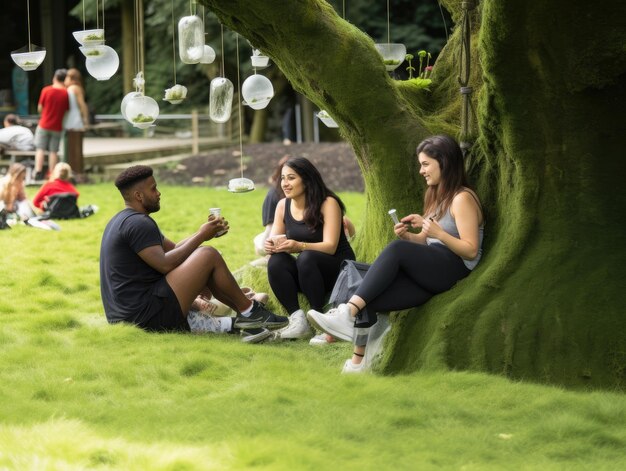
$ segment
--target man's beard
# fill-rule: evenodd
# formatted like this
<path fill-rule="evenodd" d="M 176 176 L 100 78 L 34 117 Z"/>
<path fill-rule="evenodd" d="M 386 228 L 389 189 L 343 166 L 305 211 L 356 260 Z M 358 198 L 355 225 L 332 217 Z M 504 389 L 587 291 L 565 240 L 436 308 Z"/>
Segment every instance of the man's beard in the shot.
<path fill-rule="evenodd" d="M 160 202 L 156 201 L 156 202 L 144 206 L 144 207 L 148 213 L 154 213 L 159 211 L 160 209 Z"/>

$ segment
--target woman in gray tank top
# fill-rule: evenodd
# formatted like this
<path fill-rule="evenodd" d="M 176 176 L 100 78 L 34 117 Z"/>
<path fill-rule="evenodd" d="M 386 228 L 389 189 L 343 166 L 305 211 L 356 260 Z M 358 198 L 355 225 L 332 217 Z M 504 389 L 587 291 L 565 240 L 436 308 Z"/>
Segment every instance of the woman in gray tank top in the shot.
<path fill-rule="evenodd" d="M 349 341 L 354 339 L 355 347 L 352 358 L 345 362 L 343 372 L 350 373 L 362 371 L 362 361 L 365 351 L 367 336 L 355 336 L 355 327 L 366 328 L 377 322 L 376 313 L 412 308 L 424 304 L 433 296 L 449 289 L 458 281 L 468 275 L 481 259 L 484 221 L 481 206 L 478 197 L 469 187 L 464 165 L 461 149 L 454 139 L 448 136 L 442 135 L 428 138 L 421 142 L 416 150 L 421 173 L 428 187 L 425 193 L 423 214 L 411 214 L 402 218 L 393 228 L 399 239 L 389 244 L 372 264 L 356 292 L 346 304 L 342 304 L 325 314 L 313 310 L 308 312 L 307 317 L 311 323 L 330 335 Z"/>

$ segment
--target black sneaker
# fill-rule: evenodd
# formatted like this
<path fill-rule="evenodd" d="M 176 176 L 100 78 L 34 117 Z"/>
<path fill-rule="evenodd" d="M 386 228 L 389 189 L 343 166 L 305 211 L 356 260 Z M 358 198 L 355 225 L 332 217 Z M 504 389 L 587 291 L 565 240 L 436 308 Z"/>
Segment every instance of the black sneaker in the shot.
<path fill-rule="evenodd" d="M 253 301 L 253 307 L 251 313 L 246 317 L 239 313 L 235 319 L 234 327 L 244 329 L 263 327 L 270 329 L 276 329 L 288 325 L 288 317 L 278 316 L 266 309 L 264 305 L 254 300 Z"/>
<path fill-rule="evenodd" d="M 247 329 L 241 330 L 241 337 L 242 335 L 241 341 L 245 343 L 259 343 L 263 341 L 269 337 L 272 333 L 271 331 L 265 328 L 255 328 L 253 329 Z"/>

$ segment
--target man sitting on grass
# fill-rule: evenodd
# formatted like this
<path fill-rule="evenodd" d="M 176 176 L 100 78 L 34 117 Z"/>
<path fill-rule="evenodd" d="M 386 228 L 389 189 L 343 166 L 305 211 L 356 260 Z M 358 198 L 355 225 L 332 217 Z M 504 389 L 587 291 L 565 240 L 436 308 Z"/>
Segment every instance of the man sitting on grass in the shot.
<path fill-rule="evenodd" d="M 176 244 L 163 236 L 156 223 L 149 215 L 160 210 L 160 194 L 151 167 L 139 165 L 125 169 L 114 182 L 123 197 L 126 208 L 116 214 L 106 226 L 101 243 L 100 262 L 101 294 L 106 316 L 109 323 L 126 322 L 134 324 L 148 331 L 189 331 L 190 327 L 187 317 L 197 296 L 210 290 L 214 297 L 226 304 L 238 313 L 236 317 L 226 319 L 230 325 L 220 331 L 227 331 L 235 329 L 276 328 L 286 325 L 288 321 L 286 317 L 276 316 L 255 300 L 250 300 L 238 285 L 219 252 L 212 247 L 199 245 L 215 237 L 218 232 L 228 230 L 228 222 L 211 214 L 195 233 Z M 261 336 L 266 331 L 254 333 Z"/>

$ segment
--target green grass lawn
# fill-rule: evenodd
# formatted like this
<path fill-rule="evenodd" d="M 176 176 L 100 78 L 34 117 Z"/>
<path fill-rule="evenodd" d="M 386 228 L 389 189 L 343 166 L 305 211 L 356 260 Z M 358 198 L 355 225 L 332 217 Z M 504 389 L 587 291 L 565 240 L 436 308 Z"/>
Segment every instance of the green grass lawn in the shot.
<path fill-rule="evenodd" d="M 112 184 L 81 186 L 80 204 L 97 203 L 101 211 L 87 220 L 59 221 L 61 232 L 51 232 L 21 226 L 0 233 L 2 247 L 0 297 L 0 470 L 84 470 L 322 469 L 605 470 L 626 469 L 626 396 L 609 392 L 575 392 L 467 372 L 427 372 L 395 377 L 340 375 L 339 370 L 351 347 L 343 343 L 315 349 L 303 341 L 279 344 L 244 345 L 232 335 L 149 334 L 129 326 L 108 326 L 100 303 L 98 269 L 100 235 L 107 221 L 123 204 Z M 220 190 L 163 186 L 162 211 L 154 215 L 166 235 L 175 241 L 194 231 L 206 216 L 209 207 L 220 206 L 231 227 L 231 233 L 215 242 L 233 270 L 254 258 L 252 237 L 261 230 L 260 211 L 264 190 L 236 195 Z M 358 230 L 366 198 L 358 194 L 342 194 Z"/>

